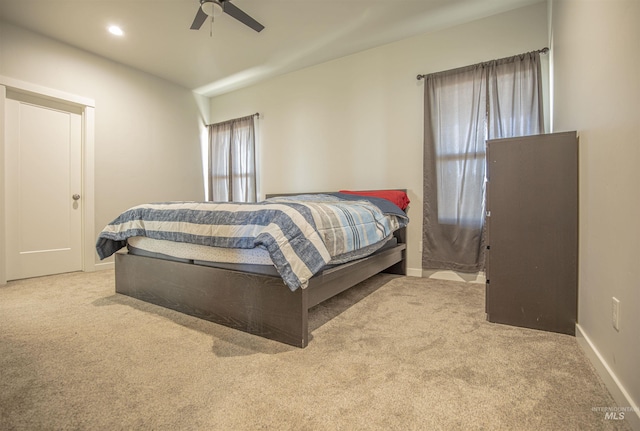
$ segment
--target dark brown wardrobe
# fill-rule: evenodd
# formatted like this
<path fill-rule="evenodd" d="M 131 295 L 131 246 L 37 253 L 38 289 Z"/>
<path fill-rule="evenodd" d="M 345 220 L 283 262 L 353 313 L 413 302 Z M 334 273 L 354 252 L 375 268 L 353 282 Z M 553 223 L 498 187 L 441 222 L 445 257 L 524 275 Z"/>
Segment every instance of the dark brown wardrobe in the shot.
<path fill-rule="evenodd" d="M 514 138 L 487 140 L 486 259 L 486 311 L 488 320 L 492 322 L 575 335 L 577 312 L 578 197 L 578 143 L 576 131 Z"/>

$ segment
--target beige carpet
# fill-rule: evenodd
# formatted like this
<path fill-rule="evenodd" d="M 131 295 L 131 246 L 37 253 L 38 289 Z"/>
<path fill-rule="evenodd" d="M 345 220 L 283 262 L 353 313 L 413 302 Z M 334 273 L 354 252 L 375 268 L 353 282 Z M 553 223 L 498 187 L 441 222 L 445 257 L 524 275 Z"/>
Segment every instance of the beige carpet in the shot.
<path fill-rule="evenodd" d="M 5 430 L 477 430 L 601 430 L 627 429 L 627 423 L 604 418 L 604 413 L 593 408 L 616 405 L 573 337 L 487 323 L 484 312 L 484 289 L 482 285 L 385 275 L 377 276 L 311 311 L 312 339 L 306 350 L 290 347 L 115 294 L 112 270 L 86 274 L 78 273 L 12 282 L 0 289 L 0 429 Z"/>

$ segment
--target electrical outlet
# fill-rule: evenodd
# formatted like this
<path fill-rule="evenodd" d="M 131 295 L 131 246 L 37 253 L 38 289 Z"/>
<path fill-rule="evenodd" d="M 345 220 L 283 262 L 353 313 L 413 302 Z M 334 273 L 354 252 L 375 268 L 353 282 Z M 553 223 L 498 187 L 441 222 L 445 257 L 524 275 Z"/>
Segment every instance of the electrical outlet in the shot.
<path fill-rule="evenodd" d="M 614 328 L 618 331 L 619 331 L 619 327 L 620 307 L 620 302 L 617 298 L 613 297 L 612 298 L 612 324 Z"/>

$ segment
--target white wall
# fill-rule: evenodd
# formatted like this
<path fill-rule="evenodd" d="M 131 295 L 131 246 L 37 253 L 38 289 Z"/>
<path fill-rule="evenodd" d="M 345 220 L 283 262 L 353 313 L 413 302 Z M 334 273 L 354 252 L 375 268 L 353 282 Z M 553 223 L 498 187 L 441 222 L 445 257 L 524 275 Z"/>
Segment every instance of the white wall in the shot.
<path fill-rule="evenodd" d="M 95 103 L 95 235 L 124 209 L 143 202 L 169 200 L 202 200 L 204 196 L 200 136 L 203 119 L 192 92 L 163 80 L 0 21 L 0 75 L 92 99 Z"/>
<path fill-rule="evenodd" d="M 408 265 L 412 275 L 421 275 L 421 256 L 418 250 L 421 238 L 423 139 L 423 81 L 416 81 L 416 75 L 444 70 L 543 48 L 547 43 L 546 3 L 539 4 L 479 20 L 446 30 L 411 38 L 282 76 L 258 85 L 214 98 L 211 102 L 211 121 L 215 122 L 259 112 L 263 116 L 258 122 L 260 169 L 259 190 L 262 194 L 278 192 L 322 191 L 349 189 L 407 188 L 412 202 L 410 210 Z"/>
<path fill-rule="evenodd" d="M 550 9 L 554 105 L 554 131 L 578 130 L 580 142 L 580 182 L 579 289 L 578 322 L 582 332 L 626 393 L 627 401 L 617 400 L 623 406 L 640 405 L 640 221 L 640 37 L 640 3 L 636 0 L 595 1 L 573 0 L 554 0 Z M 618 298 L 621 304 L 619 332 L 612 327 L 612 297 Z"/>

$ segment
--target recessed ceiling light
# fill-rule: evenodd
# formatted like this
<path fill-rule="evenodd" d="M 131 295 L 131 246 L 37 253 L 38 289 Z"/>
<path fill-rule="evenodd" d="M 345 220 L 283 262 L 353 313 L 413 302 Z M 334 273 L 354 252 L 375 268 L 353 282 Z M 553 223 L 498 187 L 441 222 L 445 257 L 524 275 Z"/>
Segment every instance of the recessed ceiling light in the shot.
<path fill-rule="evenodd" d="M 118 26 L 114 25 L 112 25 L 108 27 L 108 31 L 112 34 L 118 36 L 123 36 L 124 34 L 123 30 Z"/>

